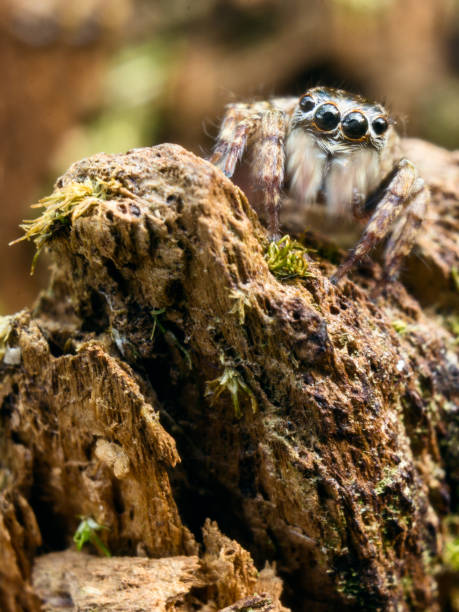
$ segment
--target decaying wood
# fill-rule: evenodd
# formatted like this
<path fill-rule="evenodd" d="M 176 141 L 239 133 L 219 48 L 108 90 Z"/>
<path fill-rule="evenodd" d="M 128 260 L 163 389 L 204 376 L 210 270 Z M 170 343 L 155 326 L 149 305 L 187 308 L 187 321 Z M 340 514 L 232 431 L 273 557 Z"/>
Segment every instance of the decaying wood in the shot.
<path fill-rule="evenodd" d="M 187 556 L 165 557 L 158 559 L 127 557 L 100 558 L 69 550 L 40 556 L 36 560 L 33 573 L 33 586 L 45 609 L 51 612 L 73 608 L 80 610 L 98 609 L 125 612 L 132 610 L 149 610 L 163 612 L 172 610 L 183 611 L 198 609 L 214 612 L 227 602 L 264 588 L 266 592 L 245 597 L 243 601 L 254 601 L 263 612 L 287 612 L 279 603 L 279 597 L 282 589 L 281 582 L 270 568 L 263 569 L 258 576 L 249 553 L 233 541 L 221 534 L 216 525 L 207 520 L 204 530 L 205 553 L 201 559 L 197 555 Z"/>
<path fill-rule="evenodd" d="M 173 606 L 177 610 L 181 600 L 193 586 L 201 586 L 200 581 L 196 579 L 196 573 L 199 563 L 198 556 L 185 556 L 156 559 L 125 557 L 116 557 L 104 559 L 72 551 L 66 551 L 61 553 L 52 553 L 38 558 L 34 570 L 34 587 L 43 602 L 45 610 L 64 610 L 74 607 L 79 610 L 106 609 L 123 612 L 127 610 L 156 610 L 164 612 Z"/>
<path fill-rule="evenodd" d="M 458 370 L 453 321 L 457 300 L 459 171 L 456 156 L 419 142 L 406 142 L 433 191 L 434 206 L 405 273 L 409 293 L 401 283 L 382 288 L 380 265 L 367 261 L 337 288 L 327 282 L 340 255 L 326 248 L 317 235 L 307 237 L 315 246 L 310 278 L 278 281 L 265 261 L 266 234 L 241 191 L 211 165 L 173 144 L 132 151 L 125 155 L 98 155 L 73 165 L 57 184 L 58 188 L 89 177 L 119 181 L 124 188 L 54 234 L 49 244 L 53 262 L 53 281 L 32 312 L 24 311 L 13 317 L 1 371 L 3 482 L 0 533 L 0 554 L 15 571 L 0 563 L 0 600 L 5 610 L 14 610 L 14 602 L 35 611 L 44 572 L 64 576 L 69 597 L 86 581 L 87 563 L 72 564 L 76 553 L 54 553 L 37 561 L 33 594 L 30 569 L 37 552 L 58 551 L 69 545 L 80 515 L 91 516 L 109 528 L 100 535 L 117 559 L 103 561 L 103 567 L 125 568 L 122 556 L 174 557 L 170 567 L 186 567 L 192 574 L 184 597 L 178 579 L 171 602 L 162 591 L 164 609 L 188 610 L 198 602 L 202 611 L 255 607 L 280 610 L 281 583 L 271 568 L 257 578 L 254 567 L 274 560 L 284 580 L 286 599 L 293 609 L 435 610 L 437 605 L 436 568 L 442 549 L 441 519 L 457 505 Z M 161 562 L 135 558 L 131 567 L 159 568 Z M 217 395 L 215 388 L 230 378 L 234 386 Z M 435 280 L 435 293 L 425 290 L 427 276 Z M 242 411 L 241 419 L 235 413 L 235 393 Z M 222 534 L 206 517 L 217 520 Z"/>

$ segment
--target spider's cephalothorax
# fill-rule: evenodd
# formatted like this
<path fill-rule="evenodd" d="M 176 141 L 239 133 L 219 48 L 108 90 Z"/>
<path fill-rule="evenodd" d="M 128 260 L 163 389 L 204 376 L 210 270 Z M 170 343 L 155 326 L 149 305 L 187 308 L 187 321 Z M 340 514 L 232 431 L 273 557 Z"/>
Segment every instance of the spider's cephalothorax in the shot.
<path fill-rule="evenodd" d="M 328 215 L 338 218 L 351 216 L 368 223 L 358 243 L 333 277 L 336 282 L 380 240 L 390 233 L 385 252 L 385 268 L 387 279 L 396 278 L 402 258 L 410 251 L 430 197 L 429 192 L 412 163 L 400 155 L 398 137 L 392 122 L 383 106 L 344 91 L 325 87 L 314 87 L 299 98 L 275 98 L 269 101 L 229 104 L 211 160 L 231 177 L 248 143 L 253 147 L 253 175 L 263 189 L 271 237 L 279 237 L 278 210 L 286 173 L 292 195 L 307 206 L 319 201 L 324 203 Z"/>

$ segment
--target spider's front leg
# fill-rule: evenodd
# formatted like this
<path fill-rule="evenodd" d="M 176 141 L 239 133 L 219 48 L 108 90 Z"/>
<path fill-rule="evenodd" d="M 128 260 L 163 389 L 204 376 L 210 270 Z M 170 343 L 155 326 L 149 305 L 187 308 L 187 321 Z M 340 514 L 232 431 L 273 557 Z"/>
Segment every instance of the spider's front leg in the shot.
<path fill-rule="evenodd" d="M 287 127 L 287 119 L 285 113 L 281 110 L 273 108 L 262 115 L 256 141 L 253 150 L 253 173 L 256 181 L 264 191 L 264 204 L 268 217 L 268 228 L 271 240 L 280 239 L 279 216 L 279 209 L 281 193 L 284 181 L 284 173 L 285 159 L 284 144 Z"/>
<path fill-rule="evenodd" d="M 287 118 L 286 113 L 269 102 L 255 102 L 251 104 L 233 104 L 229 106 L 221 127 L 214 151 L 210 161 L 220 168 L 230 179 L 234 173 L 236 164 L 240 160 L 249 141 L 253 142 L 253 153 L 254 161 L 252 169 L 253 176 L 264 192 L 264 204 L 268 217 L 268 227 L 271 239 L 276 239 L 280 237 L 278 216 L 279 210 L 280 194 L 284 179 L 284 143 L 287 126 Z"/>
<path fill-rule="evenodd" d="M 248 142 L 249 137 L 256 131 L 260 121 L 260 115 L 257 109 L 254 105 L 237 103 L 229 105 L 220 129 L 214 149 L 213 153 L 209 160 L 223 171 L 226 176 L 230 178 L 233 176 L 237 162 L 241 159 Z"/>
<path fill-rule="evenodd" d="M 424 217 L 427 206 L 430 200 L 430 193 L 422 179 L 417 177 L 416 166 L 406 159 L 402 159 L 398 164 L 397 168 L 374 211 L 365 230 L 356 246 L 331 279 L 332 283 L 337 284 L 356 262 L 360 260 L 381 240 L 387 235 L 396 220 L 396 224 L 386 247 L 384 257 L 385 279 L 391 281 L 397 278 L 401 261 L 411 250 L 417 233 Z"/>

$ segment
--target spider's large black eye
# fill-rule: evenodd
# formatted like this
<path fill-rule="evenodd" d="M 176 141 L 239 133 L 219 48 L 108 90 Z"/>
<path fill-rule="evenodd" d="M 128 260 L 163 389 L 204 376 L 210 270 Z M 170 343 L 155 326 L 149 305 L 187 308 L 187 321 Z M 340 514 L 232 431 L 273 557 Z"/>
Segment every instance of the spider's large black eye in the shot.
<path fill-rule="evenodd" d="M 314 108 L 315 104 L 315 102 L 311 96 L 307 95 L 306 95 L 301 98 L 301 99 L 299 103 L 301 109 L 306 112 L 310 111 Z"/>
<path fill-rule="evenodd" d="M 340 120 L 340 115 L 339 111 L 335 105 L 330 103 L 325 103 L 320 106 L 316 111 L 314 119 L 317 126 L 320 129 L 324 131 L 329 131 L 334 129 L 338 124 Z"/>
<path fill-rule="evenodd" d="M 377 135 L 381 135 L 382 134 L 386 131 L 388 127 L 388 123 L 386 119 L 383 117 L 378 117 L 372 122 L 372 126 L 374 131 Z"/>
<path fill-rule="evenodd" d="M 344 118 L 342 122 L 342 128 L 344 133 L 348 138 L 353 139 L 359 139 L 363 137 L 366 133 L 368 129 L 368 122 L 365 116 L 361 112 L 357 111 L 354 111 L 347 114 Z"/>

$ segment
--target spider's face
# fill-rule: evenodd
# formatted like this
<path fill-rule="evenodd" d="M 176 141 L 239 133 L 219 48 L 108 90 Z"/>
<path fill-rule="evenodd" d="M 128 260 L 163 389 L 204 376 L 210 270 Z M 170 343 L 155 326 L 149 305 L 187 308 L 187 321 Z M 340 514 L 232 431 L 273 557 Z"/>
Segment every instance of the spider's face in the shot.
<path fill-rule="evenodd" d="M 341 90 L 324 87 L 317 87 L 309 90 L 301 96 L 292 118 L 291 129 L 302 127 L 306 132 L 315 135 L 318 145 L 332 151 L 369 147 L 379 150 L 384 147 L 392 123 L 382 105 L 369 102 L 362 97 Z"/>

